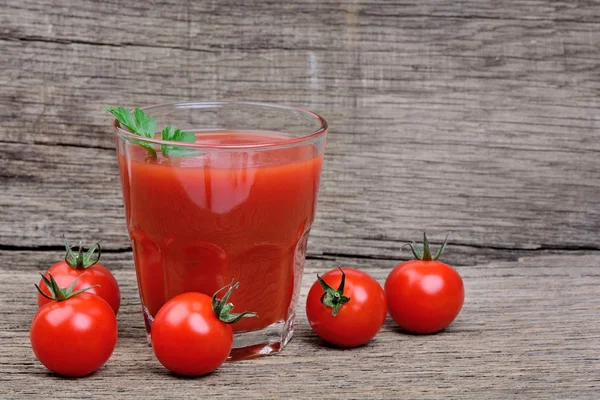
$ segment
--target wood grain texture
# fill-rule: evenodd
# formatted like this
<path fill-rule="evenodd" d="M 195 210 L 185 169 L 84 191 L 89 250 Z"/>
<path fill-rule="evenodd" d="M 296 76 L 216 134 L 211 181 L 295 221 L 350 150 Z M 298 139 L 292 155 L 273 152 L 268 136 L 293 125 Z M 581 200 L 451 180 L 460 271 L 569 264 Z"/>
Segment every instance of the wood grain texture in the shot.
<path fill-rule="evenodd" d="M 331 125 L 317 217 L 309 246 L 311 254 L 398 258 L 402 242 L 419 237 L 425 228 L 439 235 L 452 230 L 452 239 L 475 256 L 481 248 L 529 251 L 578 250 L 596 251 L 600 242 L 600 143 L 598 135 L 600 40 L 600 4 L 590 1 L 570 4 L 539 1 L 511 1 L 498 8 L 493 1 L 441 2 L 239 2 L 100 2 L 75 0 L 52 6 L 38 0 L 9 1 L 0 11 L 1 106 L 0 207 L 12 210 L 0 216 L 0 244 L 11 247 L 60 246 L 61 236 L 101 236 L 110 249 L 128 248 L 108 116 L 102 112 L 102 104 L 142 105 L 184 99 L 248 99 L 304 106 L 323 114 Z M 92 221 L 82 215 L 103 216 Z"/>
<path fill-rule="evenodd" d="M 527 0 L 403 1 L 183 1 L 5 0 L 0 9 L 0 364 L 0 398 L 14 399 L 47 397 L 50 387 L 55 398 L 166 398 L 229 397 L 266 398 L 596 398 L 600 387 L 600 321 L 598 317 L 600 242 L 600 2 Z M 209 377 L 192 380 L 177 379 L 160 367 L 146 343 L 125 224 L 110 122 L 101 105 L 141 106 L 187 99 L 260 101 L 302 106 L 324 115 L 330 125 L 317 217 L 313 226 L 295 338 L 281 355 L 226 365 Z M 464 277 L 467 296 L 462 314 L 446 332 L 433 336 L 408 336 L 397 331 L 389 320 L 373 343 L 350 352 L 325 347 L 309 329 L 302 306 L 315 274 L 342 264 L 368 269 L 381 283 L 392 266 L 410 256 L 400 248 L 405 241 L 419 238 L 425 228 L 437 242 L 450 230 L 452 244 L 446 257 Z M 61 256 L 62 234 L 73 240 L 103 238 L 106 264 L 113 269 L 123 289 L 119 344 L 107 366 L 88 378 L 74 382 L 52 376 L 35 360 L 28 343 L 28 327 L 36 308 L 33 287 L 37 274 Z"/>
<path fill-rule="evenodd" d="M 106 254 L 105 263 L 113 268 L 122 288 L 122 307 L 118 317 L 119 341 L 112 357 L 104 368 L 87 378 L 76 382 L 60 379 L 47 372 L 35 359 L 29 346 L 28 328 L 36 308 L 34 292 L 30 290 L 17 300 L 10 292 L 15 287 L 25 289 L 38 279 L 37 273 L 57 256 L 51 252 L 7 252 L 0 254 L 0 313 L 2 344 L 0 351 L 0 398 L 39 398 L 50 386 L 55 398 L 102 398 L 106 397 L 159 399 L 167 396 L 181 398 L 214 397 L 280 398 L 459 398 L 464 399 L 505 398 L 596 398 L 600 382 L 600 322 L 597 317 L 600 294 L 599 256 L 554 256 L 523 259 L 518 262 L 502 262 L 458 268 L 465 281 L 466 295 L 465 307 L 457 320 L 444 332 L 433 336 L 411 336 L 399 332 L 389 320 L 376 338 L 366 346 L 351 350 L 340 350 L 324 346 L 310 330 L 303 309 L 306 293 L 316 274 L 338 265 L 335 261 L 312 260 L 307 263 L 294 339 L 280 354 L 259 359 L 226 364 L 212 375 L 198 379 L 178 379 L 162 368 L 147 346 L 130 253 Z M 378 260 L 370 271 L 382 283 L 387 275 L 389 262 Z M 356 265 L 363 267 L 367 261 L 353 260 Z"/>

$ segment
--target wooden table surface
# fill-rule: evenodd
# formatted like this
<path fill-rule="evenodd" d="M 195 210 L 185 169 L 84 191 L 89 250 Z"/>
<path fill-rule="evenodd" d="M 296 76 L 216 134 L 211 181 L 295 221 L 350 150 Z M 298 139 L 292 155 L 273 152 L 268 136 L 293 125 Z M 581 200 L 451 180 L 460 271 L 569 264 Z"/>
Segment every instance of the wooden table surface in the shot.
<path fill-rule="evenodd" d="M 0 398 L 247 398 L 598 398 L 600 379 L 600 3 L 592 1 L 564 2 L 534 0 L 496 1 L 268 1 L 83 1 L 5 0 L 0 12 Z M 110 118 L 102 109 L 104 104 L 139 106 L 187 99 L 264 101 L 305 107 L 325 116 L 330 126 L 317 213 L 310 240 L 296 332 L 290 345 L 279 355 L 225 365 L 209 377 L 182 380 L 165 372 L 146 345 L 129 239 L 126 230 Z M 309 329 L 302 305 L 315 274 L 342 264 L 362 267 L 383 282 L 391 267 L 410 256 L 400 248 L 407 241 L 420 238 L 425 229 L 436 243 L 451 231 L 446 261 L 454 264 L 466 283 L 466 299 L 461 315 L 445 332 L 431 336 L 411 336 L 399 332 L 389 320 L 375 340 L 361 348 L 343 351 L 324 346 Z M 83 380 L 65 380 L 48 373 L 34 357 L 29 345 L 28 328 L 36 309 L 34 287 L 38 274 L 62 256 L 62 235 L 73 240 L 103 238 L 105 264 L 114 270 L 123 292 L 117 349 L 105 367 Z"/>

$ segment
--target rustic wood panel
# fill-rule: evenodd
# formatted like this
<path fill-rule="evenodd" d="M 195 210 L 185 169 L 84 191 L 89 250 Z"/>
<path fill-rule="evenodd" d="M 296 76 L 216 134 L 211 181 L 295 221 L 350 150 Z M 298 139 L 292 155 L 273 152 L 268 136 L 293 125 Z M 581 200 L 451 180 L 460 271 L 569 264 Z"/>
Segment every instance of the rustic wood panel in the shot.
<path fill-rule="evenodd" d="M 163 398 L 167 395 L 180 398 L 219 397 L 276 398 L 407 398 L 459 398 L 470 399 L 493 398 L 595 398 L 598 390 L 600 369 L 600 321 L 596 317 L 600 293 L 599 256 L 555 256 L 528 258 L 515 262 L 503 262 L 459 268 L 466 286 L 466 303 L 459 317 L 445 332 L 431 336 L 414 336 L 402 334 L 388 321 L 376 339 L 364 347 L 351 350 L 340 350 L 324 346 L 310 330 L 303 309 L 306 293 L 316 274 L 337 266 L 337 261 L 312 260 L 308 262 L 301 297 L 295 338 L 281 354 L 260 359 L 226 364 L 212 375 L 198 379 L 178 379 L 162 368 L 146 344 L 130 253 L 106 254 L 105 263 L 114 269 L 123 291 L 123 305 L 119 315 L 119 341 L 112 357 L 104 368 L 87 378 L 76 382 L 55 378 L 36 361 L 29 347 L 28 328 L 36 308 L 33 284 L 38 278 L 37 273 L 57 258 L 55 252 L 14 252 L 0 253 L 0 313 L 2 345 L 0 349 L 0 397 L 5 398 L 38 398 L 51 388 L 53 398 L 101 398 L 109 396 L 122 398 Z M 372 263 L 371 273 L 382 283 L 387 275 L 389 262 L 381 260 L 351 260 L 359 268 Z M 21 288 L 22 294 L 18 299 L 12 294 L 15 287 Z"/>
<path fill-rule="evenodd" d="M 434 239 L 442 239 L 440 229 L 453 230 L 452 242 L 458 251 L 449 260 L 463 264 L 470 264 L 489 258 L 512 258 L 533 253 L 564 250 L 594 250 L 597 243 L 590 243 L 596 233 L 593 229 L 598 219 L 587 217 L 586 211 L 593 215 L 600 207 L 595 205 L 598 199 L 596 186 L 600 181 L 592 181 L 589 188 L 581 184 L 564 184 L 572 189 L 572 196 L 588 198 L 591 204 L 573 205 L 585 209 L 577 216 L 577 210 L 556 210 L 553 214 L 542 209 L 562 206 L 561 202 L 552 203 L 558 194 L 550 195 L 544 185 L 528 191 L 531 196 L 549 197 L 537 207 L 517 197 L 517 188 L 512 189 L 521 209 L 505 203 L 510 199 L 500 198 L 486 205 L 496 213 L 486 218 L 484 211 L 470 210 L 471 204 L 478 202 L 478 197 L 455 192 L 450 183 L 443 186 L 449 193 L 441 193 L 437 198 L 417 199 L 418 193 L 434 191 L 428 188 L 427 176 L 413 186 L 424 185 L 422 191 L 414 193 L 392 186 L 396 179 L 392 171 L 382 173 L 379 178 L 390 185 L 382 185 L 355 174 L 348 176 L 344 168 L 344 157 L 331 157 L 326 168 L 319 206 L 319 217 L 316 222 L 308 252 L 313 256 L 339 256 L 356 253 L 374 258 L 402 259 L 409 256 L 408 252 L 401 252 L 401 246 L 412 237 L 419 239 L 422 227 L 432 226 L 439 229 Z M 41 145 L 24 145 L 6 143 L 0 158 L 8 161 L 1 178 L 10 182 L 0 195 L 0 207 L 11 211 L 0 215 L 0 243 L 25 248 L 47 245 L 60 249 L 63 234 L 74 241 L 78 238 L 103 238 L 106 249 L 127 249 L 126 230 L 114 151 Z M 527 220 L 537 222 L 531 237 L 515 245 L 513 250 L 501 246 L 486 248 L 456 237 L 456 231 L 473 229 L 482 230 L 482 236 L 494 245 L 494 240 L 505 231 L 494 232 L 494 223 L 498 223 L 520 235 L 519 229 L 527 230 Z M 580 236 L 586 240 L 576 242 L 567 235 L 577 235 L 568 225 L 550 226 L 544 224 L 560 223 L 565 217 L 587 229 Z M 454 209 L 461 201 L 465 206 L 463 213 L 456 211 L 438 215 L 430 214 L 427 209 L 446 205 Z M 548 180 L 566 179 L 548 169 Z M 533 239 L 547 240 L 550 245 L 532 243 Z M 401 202 L 398 196 L 411 196 L 409 200 Z M 487 196 L 479 200 L 485 204 L 492 198 Z M 379 192 L 380 198 L 370 199 L 373 194 Z M 348 155 L 358 162 L 360 157 Z M 353 183 L 351 188 L 345 187 L 348 182 Z M 412 182 L 415 175 L 407 175 Z M 90 169 L 90 158 L 95 161 Z M 590 158 L 590 166 L 596 161 Z M 478 213 L 484 216 L 477 220 Z"/>
<path fill-rule="evenodd" d="M 56 398 L 148 398 L 208 396 L 262 398 L 332 397 L 357 398 L 596 398 L 600 383 L 600 323 L 598 319 L 600 227 L 600 5 L 597 1 L 553 2 L 539 0 L 485 1 L 264 1 L 70 1 L 6 0 L 0 8 L 0 321 L 0 398 L 38 398 L 51 392 Z M 253 100 L 303 106 L 324 115 L 331 125 L 317 216 L 312 233 L 295 340 L 280 355 L 223 366 L 217 373 L 202 379 L 182 380 L 165 373 L 146 345 L 126 231 L 109 117 L 101 111 L 104 104 L 145 105 L 194 98 L 209 100 Z M 315 274 L 343 263 L 367 269 L 381 282 L 397 261 L 410 257 L 399 249 L 405 241 L 418 238 L 426 228 L 438 242 L 448 230 L 453 232 L 446 259 L 457 265 L 466 282 L 467 298 L 461 317 L 445 332 L 434 336 L 403 336 L 389 320 L 375 342 L 349 352 L 324 347 L 311 332 L 302 309 L 307 289 Z M 34 284 L 37 274 L 61 256 L 62 234 L 70 238 L 104 238 L 105 261 L 115 272 L 123 289 L 123 306 L 119 315 L 120 337 L 117 350 L 105 368 L 77 384 L 51 376 L 34 358 L 28 343 L 28 327 L 35 310 Z"/>
<path fill-rule="evenodd" d="M 311 254 L 398 258 L 400 244 L 427 229 L 440 235 L 452 230 L 452 240 L 477 254 L 479 248 L 535 250 L 597 250 L 600 242 L 600 143 L 598 136 L 600 37 L 600 6 L 597 2 L 551 3 L 540 1 L 515 1 L 498 8 L 494 2 L 418 2 L 402 4 L 379 2 L 126 2 L 71 1 L 57 6 L 34 0 L 10 1 L 0 9 L 1 120 L 0 207 L 11 210 L 0 215 L 0 245 L 7 247 L 60 246 L 61 236 L 101 236 L 109 249 L 127 248 L 109 120 L 100 108 L 104 104 L 140 105 L 188 98 L 217 99 L 248 99 L 306 106 L 324 115 L 331 125 L 318 214 L 310 245 Z"/>

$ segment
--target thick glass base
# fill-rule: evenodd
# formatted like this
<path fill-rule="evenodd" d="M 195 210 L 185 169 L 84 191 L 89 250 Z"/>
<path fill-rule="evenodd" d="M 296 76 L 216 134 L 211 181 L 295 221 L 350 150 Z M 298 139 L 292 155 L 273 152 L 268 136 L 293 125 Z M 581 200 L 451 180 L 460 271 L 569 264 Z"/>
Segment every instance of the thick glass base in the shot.
<path fill-rule="evenodd" d="M 293 335 L 294 329 L 295 314 L 292 312 L 286 321 L 279 321 L 259 330 L 234 333 L 234 339 L 233 348 L 227 360 L 228 361 L 238 361 L 267 355 L 279 352 L 284 348 L 291 339 Z M 148 343 L 151 344 L 151 327 L 153 319 L 145 308 L 143 308 L 144 319 L 146 324 L 147 338 Z"/>
<path fill-rule="evenodd" d="M 267 355 L 281 351 L 284 347 L 291 339 L 293 335 L 295 315 L 293 314 L 289 316 L 287 321 L 280 321 L 272 324 L 260 330 L 235 333 L 233 348 L 228 358 L 228 361 L 242 360 Z"/>

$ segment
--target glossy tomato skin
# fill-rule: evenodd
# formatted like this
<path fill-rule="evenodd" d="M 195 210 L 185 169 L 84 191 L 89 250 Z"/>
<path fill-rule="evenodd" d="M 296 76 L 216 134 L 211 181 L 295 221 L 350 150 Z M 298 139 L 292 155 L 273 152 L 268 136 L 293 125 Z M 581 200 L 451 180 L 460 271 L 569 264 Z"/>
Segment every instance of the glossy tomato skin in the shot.
<path fill-rule="evenodd" d="M 210 373 L 220 366 L 227 358 L 233 346 L 233 332 L 231 326 L 221 321 L 213 312 L 211 297 L 201 293 L 189 292 L 174 297 L 162 306 L 158 312 L 153 322 L 151 332 L 151 341 L 154 352 L 161 364 L 174 373 L 185 376 L 198 376 Z"/>
<path fill-rule="evenodd" d="M 33 351 L 42 364 L 55 373 L 69 377 L 79 377 L 87 375 L 95 371 L 107 362 L 113 351 L 117 340 L 117 323 L 115 315 L 108 303 L 98 296 L 93 294 L 85 292 L 63 301 L 52 301 L 48 304 L 42 306 L 35 315 L 30 328 L 30 339 Z"/>
<path fill-rule="evenodd" d="M 412 333 L 423 334 L 429 334 L 438 332 L 444 329 L 458 316 L 464 301 L 464 291 L 463 282 L 459 274 L 451 267 L 443 262 L 433 261 L 412 260 L 398 265 L 389 275 L 385 284 L 385 291 L 390 315 L 400 328 Z"/>
<path fill-rule="evenodd" d="M 309 290 L 306 306 L 307 317 L 312 328 L 323 340 L 340 347 L 354 347 L 362 345 L 371 340 L 378 332 L 384 323 L 387 312 L 385 294 L 380 284 L 368 274 L 353 268 L 342 267 L 346 277 L 344 295 L 350 298 L 348 302 L 342 305 L 337 315 L 332 316 L 332 308 L 321 303 L 321 297 L 324 291 L 317 280 Z M 338 268 L 325 273 L 322 277 L 328 285 L 337 289 L 341 281 L 342 273 Z"/>
<path fill-rule="evenodd" d="M 48 278 L 48 273 L 52 274 L 59 286 L 65 288 L 70 286 L 75 279 L 80 278 L 75 286 L 74 291 L 96 285 L 99 285 L 88 291 L 101 297 L 110 305 L 116 315 L 120 306 L 120 291 L 117 281 L 109 270 L 100 264 L 95 264 L 84 269 L 78 269 L 70 267 L 64 260 L 51 266 L 45 274 Z M 52 301 L 47 299 L 38 293 L 38 306 L 42 306 Z M 49 294 L 48 288 L 41 279 L 38 285 L 44 293 Z"/>

